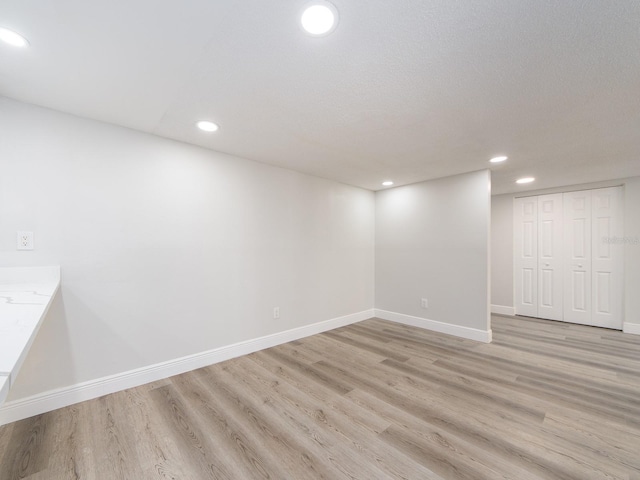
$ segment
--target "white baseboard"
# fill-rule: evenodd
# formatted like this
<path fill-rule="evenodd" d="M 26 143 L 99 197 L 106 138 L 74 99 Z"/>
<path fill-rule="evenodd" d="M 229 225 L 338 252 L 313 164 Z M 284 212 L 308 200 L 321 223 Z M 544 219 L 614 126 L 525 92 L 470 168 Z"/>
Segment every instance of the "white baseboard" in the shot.
<path fill-rule="evenodd" d="M 627 322 L 623 322 L 623 332 L 631 334 L 640 335 L 640 324 L 636 324 Z"/>
<path fill-rule="evenodd" d="M 281 344 L 375 317 L 374 308 L 364 311 L 249 340 L 153 365 L 50 391 L 23 399 L 7 402 L 0 409 L 0 426 L 9 423 L 81 402 L 126 389 L 135 387 L 183 373 Z"/>
<path fill-rule="evenodd" d="M 515 316 L 515 308 L 513 307 L 500 305 L 496 305 L 492 304 L 491 307 L 491 313 L 498 314 L 513 316 Z"/>
<path fill-rule="evenodd" d="M 382 319 L 404 324 L 434 331 L 486 343 L 490 343 L 492 339 L 492 330 L 483 330 L 460 326 L 418 317 L 377 309 L 375 309 L 375 316 Z"/>

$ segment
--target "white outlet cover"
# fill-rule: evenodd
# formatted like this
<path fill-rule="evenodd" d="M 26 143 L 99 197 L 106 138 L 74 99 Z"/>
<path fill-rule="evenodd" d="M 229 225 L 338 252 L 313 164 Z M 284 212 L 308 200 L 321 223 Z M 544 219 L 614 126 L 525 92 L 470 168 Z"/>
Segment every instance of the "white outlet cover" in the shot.
<path fill-rule="evenodd" d="M 17 231 L 17 250 L 34 250 L 34 236 L 33 232 L 29 231 Z"/>

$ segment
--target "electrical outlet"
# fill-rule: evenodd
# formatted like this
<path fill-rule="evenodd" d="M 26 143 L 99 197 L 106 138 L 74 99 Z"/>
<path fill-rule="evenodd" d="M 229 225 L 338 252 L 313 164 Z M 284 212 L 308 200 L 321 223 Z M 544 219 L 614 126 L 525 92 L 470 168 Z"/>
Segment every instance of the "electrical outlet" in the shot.
<path fill-rule="evenodd" d="M 274 307 L 273 310 L 273 319 L 279 319 L 280 317 L 280 311 L 279 307 Z"/>
<path fill-rule="evenodd" d="M 428 309 L 428 300 L 426 298 L 422 298 L 421 301 L 421 307 L 426 309 L 427 307 Z"/>
<path fill-rule="evenodd" d="M 33 232 L 27 231 L 17 231 L 17 250 L 34 250 L 34 237 Z"/>

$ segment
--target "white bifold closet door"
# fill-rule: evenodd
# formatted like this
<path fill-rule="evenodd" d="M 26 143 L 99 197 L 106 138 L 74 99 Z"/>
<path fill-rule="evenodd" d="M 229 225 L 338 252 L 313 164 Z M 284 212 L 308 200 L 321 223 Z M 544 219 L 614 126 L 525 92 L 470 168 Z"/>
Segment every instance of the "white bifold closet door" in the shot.
<path fill-rule="evenodd" d="M 514 209 L 514 274 L 516 314 L 534 317 L 538 315 L 538 290 L 537 286 L 538 268 L 537 237 L 538 233 L 537 206 L 538 202 L 537 197 L 515 198 Z"/>
<path fill-rule="evenodd" d="M 564 266 L 562 257 L 564 248 L 563 239 L 563 194 L 552 194 L 548 195 L 538 196 L 538 316 L 545 319 L 562 320 L 563 316 L 563 270 Z"/>
<path fill-rule="evenodd" d="M 564 320 L 570 322 L 618 329 L 622 328 L 623 261 L 621 240 L 623 235 L 623 228 L 621 214 L 622 189 L 618 187 L 593 190 L 564 193 L 564 204 L 566 245 L 565 250 L 565 297 Z"/>
<path fill-rule="evenodd" d="M 622 252 L 623 225 L 621 215 L 622 191 L 620 187 L 599 189 L 519 198 L 514 201 L 514 278 L 516 314 L 618 329 L 622 328 L 623 257 Z"/>
<path fill-rule="evenodd" d="M 591 324 L 591 290 L 592 227 L 591 191 L 578 191 L 564 194 L 565 225 L 567 242 L 565 268 L 565 280 L 564 284 L 567 300 L 564 311 L 564 317 L 568 322 L 586 324 Z"/>
<path fill-rule="evenodd" d="M 562 194 L 551 194 L 516 199 L 514 220 L 515 228 L 515 253 L 514 257 L 515 269 L 515 301 L 517 314 L 557 320 L 561 320 L 563 315 L 563 217 Z"/>

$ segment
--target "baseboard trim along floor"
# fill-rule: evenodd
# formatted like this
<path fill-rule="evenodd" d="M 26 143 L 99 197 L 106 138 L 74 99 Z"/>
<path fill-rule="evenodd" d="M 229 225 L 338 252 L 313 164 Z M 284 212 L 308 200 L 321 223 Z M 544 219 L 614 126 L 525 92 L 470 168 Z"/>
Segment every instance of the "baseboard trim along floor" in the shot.
<path fill-rule="evenodd" d="M 3 425 L 126 389 L 136 387 L 244 355 L 372 318 L 373 317 L 486 343 L 490 343 L 492 338 L 492 330 L 480 330 L 378 309 L 371 309 L 246 341 L 245 341 L 157 364 L 50 391 L 27 398 L 6 402 L 0 409 L 0 425 Z"/>
<path fill-rule="evenodd" d="M 626 333 L 631 334 L 640 335 L 640 324 L 637 324 L 626 322 L 624 323 L 623 324 L 623 332 Z"/>
<path fill-rule="evenodd" d="M 330 330 L 345 326 L 374 317 L 374 308 L 355 313 L 249 340 L 161 363 L 54 390 L 19 400 L 6 402 L 0 409 L 0 425 L 3 425 L 112 393 L 139 386 L 261 350 Z"/>
<path fill-rule="evenodd" d="M 504 315 L 515 316 L 515 308 L 511 306 L 508 306 L 492 304 L 491 307 L 491 312 L 494 314 L 499 314 Z"/>
<path fill-rule="evenodd" d="M 375 309 L 375 316 L 382 319 L 417 327 L 438 332 L 486 343 L 490 343 L 492 339 L 492 334 L 491 330 L 483 330 L 460 326 L 428 319 L 377 309 Z"/>

